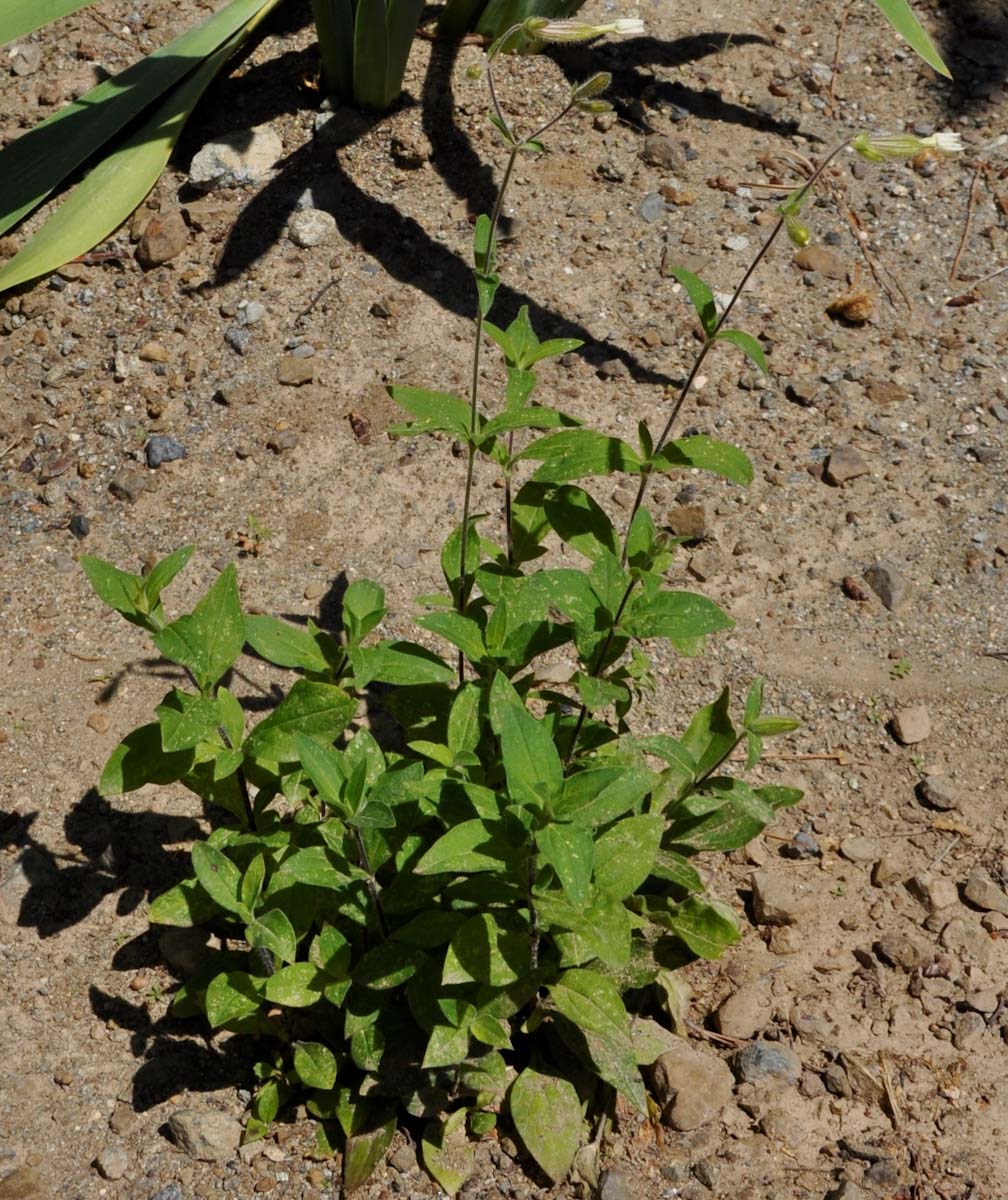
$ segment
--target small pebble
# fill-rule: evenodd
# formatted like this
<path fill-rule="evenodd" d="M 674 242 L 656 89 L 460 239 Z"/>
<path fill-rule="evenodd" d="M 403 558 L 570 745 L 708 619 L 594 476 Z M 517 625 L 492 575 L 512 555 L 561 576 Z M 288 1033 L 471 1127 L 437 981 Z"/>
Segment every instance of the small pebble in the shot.
<path fill-rule="evenodd" d="M 108 1180 L 119 1180 L 125 1175 L 128 1168 L 128 1156 L 123 1148 L 116 1146 L 103 1148 L 99 1153 L 96 1160 L 96 1166 L 102 1177 Z"/>
<path fill-rule="evenodd" d="M 164 463 L 178 460 L 186 457 L 187 453 L 185 447 L 174 438 L 164 435 L 156 435 L 149 438 L 145 450 L 147 464 L 151 469 L 156 468 Z"/>

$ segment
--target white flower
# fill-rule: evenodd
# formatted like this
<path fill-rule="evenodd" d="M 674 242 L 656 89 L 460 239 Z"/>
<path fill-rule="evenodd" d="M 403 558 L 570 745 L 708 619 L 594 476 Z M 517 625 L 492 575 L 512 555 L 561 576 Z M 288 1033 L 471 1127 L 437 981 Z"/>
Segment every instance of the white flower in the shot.
<path fill-rule="evenodd" d="M 621 36 L 635 36 L 642 35 L 645 31 L 644 20 L 637 18 L 623 18 L 617 20 L 612 26 L 610 31 Z"/>
<path fill-rule="evenodd" d="M 959 134 L 951 131 L 943 131 L 921 139 L 922 144 L 935 149 L 942 154 L 949 155 L 962 152 L 964 148 Z"/>
<path fill-rule="evenodd" d="M 963 148 L 960 136 L 952 132 L 943 132 L 921 138 L 911 134 L 876 134 L 860 133 L 852 140 L 851 145 L 855 151 L 870 161 L 881 162 L 889 159 L 910 158 L 926 149 L 933 149 L 942 154 L 952 154 L 961 152 Z"/>

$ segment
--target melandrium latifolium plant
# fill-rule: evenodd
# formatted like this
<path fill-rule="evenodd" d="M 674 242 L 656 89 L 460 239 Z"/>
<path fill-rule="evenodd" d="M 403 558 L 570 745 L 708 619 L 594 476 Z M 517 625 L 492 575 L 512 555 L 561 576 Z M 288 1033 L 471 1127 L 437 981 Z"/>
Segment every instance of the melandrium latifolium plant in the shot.
<path fill-rule="evenodd" d="M 650 649 L 662 642 L 689 656 L 733 622 L 714 602 L 665 582 L 678 546 L 646 508 L 653 475 L 699 468 L 745 487 L 753 471 L 741 450 L 703 436 L 671 436 L 705 357 L 720 343 L 733 345 L 766 371 L 761 343 L 726 322 L 745 283 L 782 229 L 796 236 L 802 204 L 826 165 L 847 145 L 874 159 L 913 154 L 925 143 L 951 152 L 948 134 L 925 140 L 860 136 L 842 143 L 780 207 L 779 222 L 720 314 L 708 285 L 684 269 L 673 272 L 695 306 L 704 342 L 658 436 L 642 421 L 632 445 L 534 401 L 537 363 L 578 347 L 572 338 L 540 340 L 523 307 L 506 326 L 490 320 L 498 289 L 496 225 L 519 158 L 571 112 L 599 112 L 608 78 L 600 74 L 573 88 L 564 109 L 532 132 L 518 132 L 499 102 L 493 80 L 497 55 L 515 45 L 626 31 L 626 23 L 596 27 L 537 19 L 512 28 L 487 53 L 492 119 L 508 155 L 494 209 L 476 222 L 473 252 L 476 306 L 470 391 L 466 396 L 401 385 L 389 390 L 409 418 L 393 434 L 446 434 L 466 448 L 462 520 L 441 549 L 445 592 L 420 598 L 417 622 L 442 650 L 376 636 L 386 610 L 382 587 L 362 578 L 345 589 L 340 635 L 242 611 L 234 566 L 228 566 L 190 613 L 168 621 L 161 594 L 193 553 L 186 545 L 140 577 L 88 556 L 80 562 L 101 599 L 143 630 L 186 677 L 111 755 L 98 786 L 106 796 L 178 781 L 204 801 L 213 832 L 192 848 L 192 875 L 151 902 L 153 924 L 202 927 L 217 937 L 206 961 L 174 994 L 174 1014 L 204 1017 L 213 1030 L 251 1036 L 260 1048 L 246 1141 L 262 1137 L 281 1110 L 302 1101 L 317 1120 L 319 1154 L 341 1150 L 344 1188 L 361 1184 L 378 1163 L 401 1119 L 419 1121 L 424 1162 L 445 1192 L 456 1193 L 474 1166 L 471 1140 L 505 1124 L 553 1181 L 566 1176 L 580 1147 L 616 1110 L 616 1097 L 644 1116 L 650 1108 L 641 1071 L 670 1045 L 682 997 L 674 971 L 695 957 L 715 958 L 740 938 L 734 910 L 707 894 L 694 858 L 744 846 L 802 794 L 793 788 L 750 785 L 732 771 L 740 748 L 745 770 L 759 763 L 764 738 L 794 730 L 795 719 L 763 713 L 763 681 L 755 680 L 735 717 L 727 689 L 696 713 L 678 738 L 634 728 L 634 702 L 654 684 Z M 239 700 L 224 682 L 244 648 L 300 676 L 274 710 L 250 728 Z M 626 526 L 617 527 L 585 482 L 616 474 L 635 480 L 637 493 Z M 504 477 L 501 520 L 472 511 L 474 467 L 481 458 Z M 396 746 L 382 745 L 356 715 L 372 683 L 403 733 Z M 499 348 L 507 371 L 503 397 L 489 408 L 478 394 L 485 341 Z M 558 649 L 576 664 L 566 685 L 543 668 Z M 560 543 L 577 565 L 553 566 Z"/>

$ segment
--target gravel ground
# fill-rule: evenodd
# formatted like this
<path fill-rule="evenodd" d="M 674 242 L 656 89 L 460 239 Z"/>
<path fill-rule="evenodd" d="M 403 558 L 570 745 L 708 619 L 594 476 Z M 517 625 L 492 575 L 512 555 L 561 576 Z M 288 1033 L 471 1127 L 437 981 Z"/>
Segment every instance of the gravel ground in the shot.
<path fill-rule="evenodd" d="M 805 787 L 807 798 L 747 851 L 704 863 L 713 892 L 746 913 L 744 941 L 721 961 L 688 968 L 690 1038 L 654 1085 L 671 1124 L 642 1123 L 622 1112 L 595 1171 L 549 1191 L 514 1141 L 485 1139 L 464 1196 L 648 1198 L 991 1198 L 1004 1195 L 1008 831 L 1005 802 L 1008 731 L 1008 273 L 990 275 L 1008 263 L 1007 17 L 998 3 L 916 4 L 946 49 L 956 82 L 941 81 L 897 43 L 872 5 L 722 2 L 696 22 L 672 4 L 642 3 L 645 39 L 506 65 L 501 84 L 506 108 L 531 123 L 592 68 L 613 70 L 616 118 L 573 121 L 521 167 L 502 262 L 501 313 L 527 302 L 540 335 L 584 337 L 585 350 L 542 368 L 541 399 L 614 432 L 658 424 L 697 347 L 686 297 L 662 266 L 684 261 L 728 293 L 767 232 L 766 211 L 807 162 L 859 128 L 959 131 L 964 155 L 874 167 L 843 154 L 807 214 L 814 247 L 775 246 L 740 302 L 737 323 L 764 338 L 773 374 L 764 382 L 731 350 L 715 355 L 682 425 L 741 443 L 757 470 L 749 490 L 686 474 L 655 486 L 654 507 L 673 531 L 691 534 L 672 577 L 722 602 L 738 623 L 698 660 L 661 659 L 660 688 L 641 713 L 652 730 L 681 731 L 693 708 L 764 673 L 772 707 L 801 717 L 800 731 L 772 745 L 760 778 Z M 259 1193 L 307 1200 L 338 1195 L 339 1163 L 311 1158 L 312 1130 L 299 1113 L 267 1141 L 236 1149 L 250 1075 L 240 1047 L 166 1015 L 180 959 L 146 924 L 147 900 L 179 876 L 205 824 L 190 795 L 152 788 L 106 803 L 93 790 L 106 756 L 162 697 L 166 672 L 141 634 L 101 610 L 75 561 L 85 551 L 133 568 L 189 540 L 199 549 L 168 603 L 190 604 L 225 563 L 237 558 L 247 606 L 325 621 L 342 580 L 368 575 L 388 588 L 387 637 L 411 632 L 412 597 L 438 584 L 438 550 L 460 503 L 463 467 L 446 441 L 391 441 L 386 381 L 464 388 L 472 307 L 467 246 L 500 157 L 485 119 L 485 84 L 467 73 L 482 51 L 416 42 L 402 108 L 382 119 L 317 109 L 311 29 L 295 13 L 207 95 L 154 194 L 103 250 L 4 300 L 0 309 L 0 652 L 5 665 L 0 744 L 0 1199 L 174 1200 Z M 192 23 L 200 5 L 157 0 L 142 7 L 110 1 L 66 19 L 0 59 L 0 141 Z M 434 1197 L 407 1128 L 360 1197 Z M 258 128 L 256 182 L 221 188 L 196 153 L 226 134 Z M 248 661 L 234 685 L 254 714 L 288 678 Z M 481 512 L 499 513 L 501 495 L 488 471 L 477 479 Z M 595 494 L 626 507 L 627 490 L 611 480 Z M 856 322 L 827 314 L 840 297 Z M 491 357 L 486 394 L 501 378 Z"/>

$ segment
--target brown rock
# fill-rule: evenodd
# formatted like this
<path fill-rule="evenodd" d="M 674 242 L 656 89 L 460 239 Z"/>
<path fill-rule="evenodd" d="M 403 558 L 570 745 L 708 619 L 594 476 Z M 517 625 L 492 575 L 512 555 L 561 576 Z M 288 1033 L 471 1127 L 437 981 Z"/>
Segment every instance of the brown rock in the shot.
<path fill-rule="evenodd" d="M 733 1082 L 731 1071 L 721 1059 L 712 1054 L 704 1053 L 683 1042 L 680 1047 L 664 1052 L 650 1069 L 651 1090 L 656 1102 L 662 1107 L 662 1122 L 679 1131 L 693 1130 L 716 1118 L 732 1096 Z"/>
<path fill-rule="evenodd" d="M 98 734 L 103 734 L 109 731 L 110 722 L 107 716 L 100 712 L 95 712 L 87 719 L 87 725 Z"/>
<path fill-rule="evenodd" d="M 147 225 L 137 247 L 137 259 L 145 270 L 164 263 L 179 255 L 187 244 L 188 230 L 180 210 L 175 209 L 153 216 Z"/>
<path fill-rule="evenodd" d="M 148 486 L 149 481 L 146 475 L 132 471 L 124 471 L 113 478 L 108 488 L 114 497 L 125 500 L 132 504 L 136 502 L 139 497 Z"/>
<path fill-rule="evenodd" d="M 700 505 L 684 505 L 671 510 L 668 515 L 667 520 L 670 529 L 675 536 L 698 541 L 702 540 L 707 537 L 708 533 L 706 514 L 704 507 Z"/>
<path fill-rule="evenodd" d="M 842 445 L 834 449 L 828 458 L 824 471 L 824 480 L 834 486 L 840 486 L 852 479 L 868 474 L 870 470 L 870 464 L 864 455 L 854 447 L 849 445 Z"/>
<path fill-rule="evenodd" d="M 993 880 L 984 868 L 976 867 L 970 873 L 964 886 L 964 897 L 971 904 L 984 912 L 997 912 L 1008 916 L 1008 896 Z"/>
<path fill-rule="evenodd" d="M 0 1200 L 51 1200 L 51 1194 L 43 1185 L 40 1179 L 34 1170 L 27 1168 L 19 1168 L 0 1179 Z"/>
<path fill-rule="evenodd" d="M 138 354 L 141 361 L 155 363 L 165 363 L 169 361 L 169 354 L 165 347 L 156 341 L 150 341 L 143 345 Z"/>
<path fill-rule="evenodd" d="M 300 386 L 313 381 L 315 376 L 315 365 L 313 357 L 300 357 L 289 354 L 282 357 L 278 365 L 278 381 L 282 384 L 292 386 Z"/>
<path fill-rule="evenodd" d="M 717 1011 L 715 1019 L 719 1031 L 727 1036 L 745 1039 L 751 1039 L 768 1025 L 772 1016 L 768 984 L 758 979 L 745 984 L 723 1002 Z"/>
<path fill-rule="evenodd" d="M 893 717 L 892 726 L 893 732 L 897 740 L 904 745 L 913 745 L 925 740 L 932 732 L 929 711 L 925 705 L 916 705 L 898 711 Z"/>
<path fill-rule="evenodd" d="M 881 405 L 893 404 L 909 398 L 909 392 L 904 387 L 891 381 L 872 381 L 866 389 L 867 398 L 873 403 Z"/>
<path fill-rule="evenodd" d="M 783 875 L 764 870 L 756 870 L 751 877 L 753 900 L 753 912 L 758 925 L 784 926 L 796 924 L 803 918 L 811 915 L 816 906 L 815 896 L 795 881 Z"/>
<path fill-rule="evenodd" d="M 821 274 L 830 279 L 843 280 L 847 279 L 847 268 L 843 260 L 837 254 L 822 246 L 810 245 L 800 249 L 793 258 L 797 266 L 804 271 L 813 271 Z"/>
<path fill-rule="evenodd" d="M 685 163 L 684 153 L 668 135 L 654 133 L 645 137 L 641 153 L 643 160 L 649 165 L 672 171 L 681 170 Z"/>

